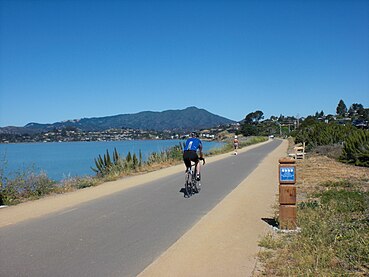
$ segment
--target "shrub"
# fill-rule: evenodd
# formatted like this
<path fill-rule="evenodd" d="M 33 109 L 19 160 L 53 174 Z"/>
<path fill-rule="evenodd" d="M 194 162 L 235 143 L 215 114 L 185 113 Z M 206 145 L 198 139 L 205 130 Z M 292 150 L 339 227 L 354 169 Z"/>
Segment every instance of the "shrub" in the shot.
<path fill-rule="evenodd" d="M 94 159 L 96 167 L 97 168 L 90 168 L 100 176 L 105 176 L 109 174 L 113 171 L 116 171 L 117 167 L 122 163 L 121 159 L 116 149 L 117 148 L 114 148 L 113 157 L 113 161 L 112 161 L 108 150 L 107 149 L 105 153 L 103 159 L 101 155 L 98 156 L 98 158 Z M 128 160 L 128 155 L 127 158 Z"/>
<path fill-rule="evenodd" d="M 25 199 L 36 199 L 41 197 L 52 192 L 56 189 L 55 182 L 48 178 L 46 174 L 42 172 L 38 174 L 35 173 L 29 169 L 26 171 L 20 171 L 16 172 L 15 177 L 10 177 L 3 179 L 1 186 L 0 195 L 1 195 L 0 200 L 1 204 L 10 205 L 16 204 L 21 202 Z"/>
<path fill-rule="evenodd" d="M 323 145 L 315 147 L 312 149 L 312 153 L 323 155 L 336 160 L 340 160 L 339 159 L 342 154 L 343 145 L 341 144 L 335 143 L 337 144 L 327 145 Z"/>
<path fill-rule="evenodd" d="M 350 134 L 354 133 L 357 129 L 351 126 L 345 126 L 337 124 L 328 124 L 319 122 L 307 126 L 299 130 L 296 135 L 295 139 L 296 143 L 301 143 L 305 142 L 308 150 L 310 150 L 315 147 L 324 145 L 328 145 L 341 144 L 345 141 Z"/>
<path fill-rule="evenodd" d="M 97 180 L 91 177 L 77 177 L 72 181 L 73 185 L 76 189 L 81 189 L 89 187 L 94 186 L 97 184 Z"/>
<path fill-rule="evenodd" d="M 149 155 L 149 156 L 146 163 L 148 165 L 158 164 L 162 163 L 173 162 L 182 160 L 183 154 L 183 146 L 180 142 L 180 144 L 169 148 L 166 150 L 159 152 L 155 152 Z"/>
<path fill-rule="evenodd" d="M 355 165 L 369 167 L 369 130 L 358 130 L 353 133 L 346 139 L 342 153 L 341 157 L 341 161 L 349 163 L 354 163 Z"/>
<path fill-rule="evenodd" d="M 336 152 L 335 157 L 343 162 L 356 164 L 354 165 L 369 167 L 369 131 L 367 130 L 358 129 L 350 125 L 349 126 L 345 126 L 337 124 L 327 124 L 320 122 L 305 126 L 296 133 L 295 143 L 300 143 L 305 142 L 307 150 L 316 149 L 317 152 L 327 152 L 329 146 L 331 151 L 333 148 Z M 340 148 L 343 146 L 342 151 Z"/>

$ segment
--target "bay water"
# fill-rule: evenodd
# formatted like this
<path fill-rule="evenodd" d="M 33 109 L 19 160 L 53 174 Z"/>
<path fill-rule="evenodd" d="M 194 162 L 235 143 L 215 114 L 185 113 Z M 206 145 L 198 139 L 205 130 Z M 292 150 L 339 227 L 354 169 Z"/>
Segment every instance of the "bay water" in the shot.
<path fill-rule="evenodd" d="M 145 161 L 151 153 L 164 151 L 171 147 L 184 142 L 183 140 L 125 140 L 127 141 L 81 142 L 30 143 L 8 144 L 0 144 L 0 168 L 5 176 L 12 178 L 18 173 L 26 172 L 31 170 L 35 173 L 45 172 L 49 178 L 58 181 L 68 178 L 79 176 L 94 175 L 91 167 L 95 167 L 94 160 L 99 155 L 103 156 L 108 150 L 111 155 L 115 148 L 123 158 L 130 152 L 132 156 L 135 152 L 138 158 L 141 150 L 143 161 Z M 204 141 L 203 144 L 205 153 L 214 148 L 219 148 L 224 144 L 221 142 L 210 142 Z"/>

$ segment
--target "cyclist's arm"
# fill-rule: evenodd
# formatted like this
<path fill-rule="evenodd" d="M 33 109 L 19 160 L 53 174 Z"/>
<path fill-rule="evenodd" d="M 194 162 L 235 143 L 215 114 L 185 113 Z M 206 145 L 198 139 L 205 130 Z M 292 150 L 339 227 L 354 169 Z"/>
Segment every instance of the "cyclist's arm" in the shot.
<path fill-rule="evenodd" d="M 202 148 L 202 144 L 199 144 L 199 150 L 200 158 L 203 158 Z"/>
<path fill-rule="evenodd" d="M 200 160 L 202 160 L 202 164 L 205 164 L 205 161 L 204 156 L 202 152 L 202 145 L 201 142 L 199 146 L 200 156 Z"/>

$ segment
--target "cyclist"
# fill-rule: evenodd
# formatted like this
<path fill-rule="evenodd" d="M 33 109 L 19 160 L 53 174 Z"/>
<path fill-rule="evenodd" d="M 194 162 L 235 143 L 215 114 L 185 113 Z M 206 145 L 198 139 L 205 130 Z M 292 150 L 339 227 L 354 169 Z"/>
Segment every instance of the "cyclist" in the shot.
<path fill-rule="evenodd" d="M 200 139 L 198 137 L 197 133 L 193 132 L 192 131 L 191 136 L 191 137 L 187 139 L 185 145 L 183 153 L 183 160 L 186 167 L 187 168 L 191 167 L 191 161 L 195 162 L 196 170 L 197 174 L 196 178 L 199 182 L 201 178 L 200 172 L 200 168 L 199 157 L 197 153 L 199 149 L 200 159 L 203 159 L 202 147 L 202 143 Z"/>

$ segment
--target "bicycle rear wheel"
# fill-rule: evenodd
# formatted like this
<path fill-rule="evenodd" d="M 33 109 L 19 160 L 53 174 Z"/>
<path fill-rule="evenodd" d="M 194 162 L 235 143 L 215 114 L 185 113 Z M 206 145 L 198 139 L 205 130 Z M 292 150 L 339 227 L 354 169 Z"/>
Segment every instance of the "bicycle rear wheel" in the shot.
<path fill-rule="evenodd" d="M 195 193 L 199 193 L 201 189 L 201 186 L 200 181 L 197 180 L 197 174 L 196 169 L 192 176 L 192 184 L 193 190 Z"/>
<path fill-rule="evenodd" d="M 188 173 L 186 173 L 185 184 L 185 188 L 186 196 L 189 197 L 193 194 L 192 181 L 192 177 L 190 172 Z"/>

